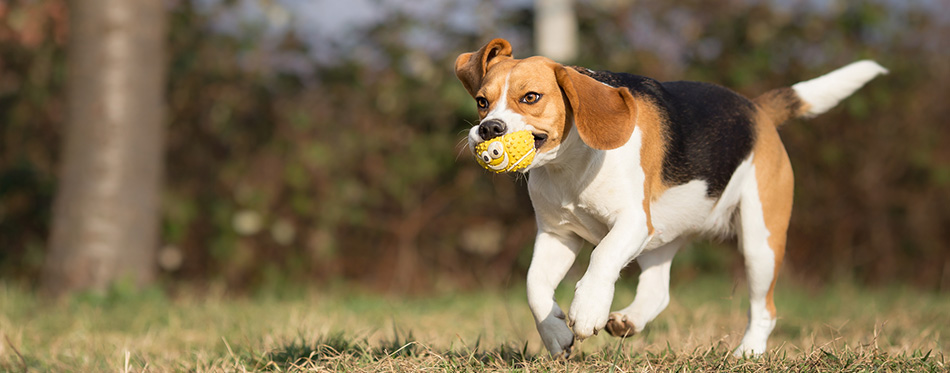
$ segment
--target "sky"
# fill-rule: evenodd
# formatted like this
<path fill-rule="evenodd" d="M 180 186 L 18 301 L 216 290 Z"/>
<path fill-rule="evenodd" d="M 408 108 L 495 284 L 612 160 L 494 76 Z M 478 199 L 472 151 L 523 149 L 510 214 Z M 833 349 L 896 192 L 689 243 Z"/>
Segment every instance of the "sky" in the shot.
<path fill-rule="evenodd" d="M 330 65 L 340 62 L 340 57 L 348 55 L 373 54 L 360 48 L 366 42 L 361 36 L 373 27 L 396 17 L 411 19 L 414 26 L 406 32 L 406 43 L 413 48 L 435 54 L 448 52 L 451 39 L 440 30 L 449 30 L 454 34 L 480 34 L 499 13 L 514 11 L 532 6 L 534 0 L 503 0 L 481 1 L 459 0 L 238 0 L 232 5 L 225 5 L 225 0 L 196 0 L 195 5 L 200 12 L 212 15 L 214 31 L 236 36 L 256 35 L 265 49 L 280 42 L 290 31 L 307 46 L 309 51 L 307 58 L 321 65 Z M 375 56 L 365 56 L 369 60 Z"/>

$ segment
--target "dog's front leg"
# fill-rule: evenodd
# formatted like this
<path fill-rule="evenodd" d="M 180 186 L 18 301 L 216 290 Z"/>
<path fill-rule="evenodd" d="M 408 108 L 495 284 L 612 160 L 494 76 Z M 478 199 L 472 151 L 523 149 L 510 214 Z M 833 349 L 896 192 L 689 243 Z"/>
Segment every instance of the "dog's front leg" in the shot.
<path fill-rule="evenodd" d="M 577 254 L 583 243 L 582 239 L 570 233 L 566 233 L 561 235 L 550 232 L 546 232 L 539 229 L 534 248 L 533 257 L 527 274 L 527 291 L 528 303 L 536 322 L 538 331 L 545 346 L 552 355 L 557 356 L 570 354 L 574 336 L 566 323 L 564 314 L 554 299 L 554 293 L 555 289 L 570 268 L 575 259 Z"/>
<path fill-rule="evenodd" d="M 588 270 L 576 285 L 575 294 L 569 312 L 570 324 L 576 337 L 581 340 L 589 337 L 605 327 L 609 317 L 609 311 L 614 293 L 614 285 L 622 269 L 641 252 L 648 239 L 648 232 L 645 217 L 630 216 L 618 219 L 604 238 L 592 252 Z"/>

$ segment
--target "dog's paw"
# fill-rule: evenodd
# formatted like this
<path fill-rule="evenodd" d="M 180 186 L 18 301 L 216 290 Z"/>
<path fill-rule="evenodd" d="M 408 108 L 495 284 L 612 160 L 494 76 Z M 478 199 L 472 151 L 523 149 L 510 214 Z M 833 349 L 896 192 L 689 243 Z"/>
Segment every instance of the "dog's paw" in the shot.
<path fill-rule="evenodd" d="M 629 337 L 635 335 L 637 329 L 633 322 L 625 315 L 619 312 L 615 312 L 610 314 L 605 328 L 607 332 L 613 336 L 623 338 Z"/>
<path fill-rule="evenodd" d="M 775 319 L 761 319 L 757 320 L 751 320 L 738 348 L 734 351 L 733 355 L 738 358 L 747 357 L 758 357 L 767 351 L 767 340 L 769 335 L 774 328 L 775 324 Z"/>
<path fill-rule="evenodd" d="M 544 322 L 537 325 L 540 336 L 544 345 L 554 358 L 566 358 L 571 355 L 574 342 L 574 334 L 567 326 L 563 319 L 557 319 Z"/>
<path fill-rule="evenodd" d="M 613 295 L 613 283 L 601 284 L 597 284 L 591 281 L 586 281 L 582 278 L 578 283 L 569 313 L 570 325 L 577 339 L 582 340 L 596 334 L 599 330 L 604 328 L 608 320 L 609 309 Z"/>
<path fill-rule="evenodd" d="M 568 359 L 572 356 L 574 343 L 574 338 L 572 337 L 569 342 L 566 346 L 562 346 L 560 352 L 556 353 L 552 353 L 552 357 L 556 359 Z"/>
<path fill-rule="evenodd" d="M 756 358 L 760 357 L 764 352 L 765 354 L 767 348 L 764 342 L 758 345 L 748 344 L 745 341 L 733 352 L 733 356 L 737 358 Z"/>
<path fill-rule="evenodd" d="M 599 330 L 603 329 L 607 321 L 606 315 L 601 317 L 590 313 L 580 313 L 573 318 L 570 325 L 576 338 L 582 341 L 592 336 L 597 335 Z"/>

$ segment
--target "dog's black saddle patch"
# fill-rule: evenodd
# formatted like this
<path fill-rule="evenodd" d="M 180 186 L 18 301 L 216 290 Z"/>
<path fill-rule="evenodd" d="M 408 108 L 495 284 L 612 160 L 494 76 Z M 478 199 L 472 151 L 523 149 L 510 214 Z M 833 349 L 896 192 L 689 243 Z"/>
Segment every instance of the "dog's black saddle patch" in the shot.
<path fill-rule="evenodd" d="M 707 196 L 717 198 L 721 195 L 738 165 L 750 155 L 755 139 L 753 116 L 756 110 L 755 105 L 748 99 L 724 87 L 709 83 L 685 81 L 665 82 L 661 83 L 653 79 L 632 74 L 590 70 L 585 68 L 575 67 L 577 71 L 607 85 L 627 88 L 636 98 L 652 101 L 664 118 L 661 124 L 667 144 L 664 156 L 662 174 L 665 182 L 671 185 L 685 184 L 693 180 L 703 180 L 707 182 Z"/>

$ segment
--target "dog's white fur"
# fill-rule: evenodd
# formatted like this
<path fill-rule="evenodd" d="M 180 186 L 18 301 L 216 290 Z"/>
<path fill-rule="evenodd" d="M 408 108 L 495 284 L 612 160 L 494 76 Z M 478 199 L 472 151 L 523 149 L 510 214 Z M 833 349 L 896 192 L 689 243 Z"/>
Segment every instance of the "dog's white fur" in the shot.
<path fill-rule="evenodd" d="M 806 115 L 813 116 L 824 113 L 832 108 L 845 98 L 852 94 L 866 83 L 878 75 L 885 74 L 889 71 L 872 60 L 864 60 L 855 62 L 814 79 L 793 84 L 792 88 L 802 100 L 811 105 Z"/>
<path fill-rule="evenodd" d="M 638 125 L 627 142 L 615 149 L 599 150 L 585 145 L 575 124 L 559 143 L 548 151 L 540 152 L 525 172 L 529 172 L 528 188 L 537 219 L 538 231 L 527 279 L 528 302 L 544 345 L 554 355 L 569 354 L 575 338 L 582 340 L 595 334 L 609 322 L 622 323 L 628 321 L 633 324 L 633 332 L 639 332 L 669 304 L 670 265 L 675 254 L 692 237 L 699 234 L 726 235 L 737 233 L 747 269 L 750 294 L 749 324 L 734 355 L 759 355 L 766 351 L 766 341 L 775 324 L 775 316 L 767 309 L 766 298 L 776 276 L 777 261 L 768 240 L 771 233 L 766 225 L 753 151 L 735 170 L 719 198 L 708 198 L 706 181 L 696 180 L 671 187 L 649 203 L 653 230 L 651 235 L 644 205 L 645 171 L 640 161 L 643 133 Z M 807 115 L 815 115 L 826 111 L 885 69 L 872 61 L 860 61 L 820 77 L 791 86 L 806 105 Z M 577 283 L 575 294 L 566 316 L 554 301 L 554 291 L 571 266 L 585 241 L 595 244 L 587 271 Z M 635 300 L 625 308 L 610 314 L 615 284 L 622 269 L 636 258 L 641 270 Z M 482 118 L 482 122 L 495 119 L 505 122 L 509 132 L 535 129 L 522 114 L 507 105 L 504 97 Z M 471 148 L 483 140 L 474 126 L 467 139 Z M 509 71 L 501 94 L 508 94 L 511 76 Z"/>

